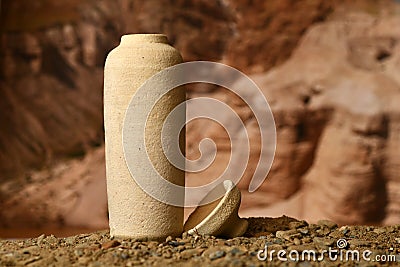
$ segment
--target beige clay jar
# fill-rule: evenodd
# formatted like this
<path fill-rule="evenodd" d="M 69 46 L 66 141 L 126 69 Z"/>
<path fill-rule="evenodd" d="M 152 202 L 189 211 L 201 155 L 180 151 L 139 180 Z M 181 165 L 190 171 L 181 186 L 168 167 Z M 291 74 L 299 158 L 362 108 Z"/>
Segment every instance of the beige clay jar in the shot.
<path fill-rule="evenodd" d="M 177 207 L 162 203 L 145 193 L 135 182 L 128 169 L 123 152 L 122 130 L 125 114 L 132 97 L 141 85 L 154 74 L 166 68 L 182 62 L 182 59 L 178 51 L 168 44 L 167 36 L 159 34 L 131 34 L 122 37 L 120 45 L 110 52 L 106 60 L 104 74 L 104 112 L 107 186 L 110 232 L 111 236 L 123 236 L 141 239 L 149 239 L 160 240 L 170 236 L 178 236 L 183 232 L 184 207 Z M 171 91 L 155 105 L 147 121 L 145 135 L 147 152 L 151 161 L 163 175 L 165 179 L 178 185 L 184 186 L 184 172 L 179 170 L 172 166 L 163 154 L 160 137 L 163 121 L 174 107 L 185 100 L 185 92 L 182 87 Z M 144 105 L 152 105 L 156 103 L 141 103 L 135 108 L 135 112 L 142 112 Z M 184 145 L 184 137 L 180 140 Z"/>

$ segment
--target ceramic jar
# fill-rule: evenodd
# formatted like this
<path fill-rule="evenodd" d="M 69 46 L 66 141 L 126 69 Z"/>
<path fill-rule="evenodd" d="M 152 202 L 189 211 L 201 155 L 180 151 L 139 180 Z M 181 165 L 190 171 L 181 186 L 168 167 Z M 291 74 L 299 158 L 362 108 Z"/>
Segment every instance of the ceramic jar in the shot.
<path fill-rule="evenodd" d="M 169 236 L 178 236 L 183 232 L 184 207 L 177 207 L 160 202 L 143 191 L 133 178 L 129 171 L 124 157 L 122 135 L 122 131 L 125 113 L 134 94 L 143 83 L 154 74 L 166 68 L 182 62 L 182 59 L 178 51 L 168 44 L 167 36 L 159 34 L 132 34 L 122 36 L 120 45 L 110 52 L 106 60 L 104 74 L 104 113 L 107 186 L 110 232 L 111 236 L 121 236 L 145 239 L 162 240 Z M 149 157 L 156 169 L 163 173 L 164 179 L 184 187 L 184 172 L 173 167 L 163 153 L 160 136 L 163 121 L 174 107 L 185 100 L 185 92 L 182 87 L 171 91 L 157 103 L 148 103 L 142 102 L 135 108 L 135 112 L 140 112 L 145 105 L 155 105 L 147 121 L 145 134 L 146 140 L 146 149 Z M 184 139 L 180 140 L 184 145 Z"/>

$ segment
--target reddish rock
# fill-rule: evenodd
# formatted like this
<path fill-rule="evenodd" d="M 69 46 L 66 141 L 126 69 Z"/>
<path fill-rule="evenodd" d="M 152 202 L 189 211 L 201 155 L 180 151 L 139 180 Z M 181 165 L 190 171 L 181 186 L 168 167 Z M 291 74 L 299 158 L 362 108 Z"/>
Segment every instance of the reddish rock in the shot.
<path fill-rule="evenodd" d="M 210 1 L 205 0 L 91 1 L 42 0 L 30 2 L 16 0 L 1 2 L 0 105 L 0 226 L 52 226 L 107 227 L 107 218 L 103 147 L 92 149 L 103 144 L 102 110 L 102 69 L 107 52 L 118 44 L 120 35 L 126 32 L 164 32 L 187 60 L 209 60 L 220 61 L 239 68 L 254 78 L 268 99 L 275 117 L 278 142 L 275 160 L 268 179 L 255 194 L 246 191 L 259 156 L 259 130 L 253 116 L 246 105 L 232 94 L 212 86 L 189 86 L 189 97 L 210 96 L 224 101 L 233 108 L 244 122 L 251 138 L 250 161 L 240 185 L 243 196 L 242 215 L 269 216 L 287 214 L 312 220 L 327 218 L 339 223 L 400 223 L 399 181 L 400 165 L 398 157 L 400 121 L 399 108 L 399 20 L 393 7 L 380 17 L 378 12 L 388 5 L 388 1 L 260 1 L 236 0 Z M 200 155 L 196 145 L 205 137 L 215 138 L 219 152 L 212 167 L 197 175 L 188 175 L 188 185 L 204 184 L 222 172 L 229 159 L 228 137 L 219 125 L 198 119 L 187 126 L 187 155 L 192 159 Z M 356 2 L 370 14 L 344 16 L 348 8 L 342 2 Z M 329 22 L 317 23 L 326 20 L 332 10 L 344 10 L 331 15 Z"/>
<path fill-rule="evenodd" d="M 272 107 L 278 127 L 278 146 L 276 158 L 269 178 L 258 193 L 260 200 L 264 192 L 267 196 L 282 189 L 294 188 L 297 193 L 278 203 L 266 208 L 253 208 L 243 211 L 243 215 L 262 213 L 273 215 L 284 213 L 315 221 L 320 218 L 327 218 L 339 223 L 348 224 L 375 223 L 398 223 L 400 219 L 399 205 L 395 199 L 398 195 L 395 191 L 400 181 L 398 175 L 399 158 L 394 151 L 399 146 L 398 129 L 400 109 L 397 104 L 400 99 L 399 73 L 394 70 L 399 68 L 400 51 L 398 41 L 400 37 L 399 29 L 392 26 L 400 23 L 399 17 L 377 18 L 364 14 L 356 14 L 313 27 L 309 30 L 292 56 L 286 63 L 266 74 L 254 77 L 272 103 Z M 293 118 L 293 126 L 289 125 L 287 135 L 279 126 L 282 118 L 277 107 L 281 105 L 288 105 L 284 109 L 286 116 Z M 298 180 L 283 179 L 281 171 L 277 171 L 283 163 L 287 172 L 301 165 L 304 169 L 294 171 Z M 289 157 L 282 157 L 281 149 L 292 151 Z M 288 102 L 290 98 L 297 99 L 297 105 Z M 303 154 L 292 153 L 300 150 Z M 308 100 L 302 103 L 306 95 Z M 298 88 L 292 91 L 293 86 Z"/>
<path fill-rule="evenodd" d="M 106 249 L 113 248 L 119 246 L 121 243 L 116 240 L 112 240 L 108 241 L 102 244 L 101 247 L 101 248 Z"/>

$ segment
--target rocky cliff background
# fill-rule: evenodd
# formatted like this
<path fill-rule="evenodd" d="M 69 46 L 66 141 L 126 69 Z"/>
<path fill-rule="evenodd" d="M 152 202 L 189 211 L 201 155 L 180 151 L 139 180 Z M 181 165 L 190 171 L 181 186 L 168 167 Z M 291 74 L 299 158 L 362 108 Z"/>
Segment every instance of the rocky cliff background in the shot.
<path fill-rule="evenodd" d="M 310 220 L 325 218 L 348 224 L 391 224 L 400 222 L 400 73 L 400 10 L 394 1 L 373 1 L 273 0 L 269 1 L 233 0 L 208 1 L 204 0 L 123 0 L 41 1 L 1 0 L 0 145 L 0 228 L 52 227 L 107 228 L 102 112 L 102 69 L 107 52 L 118 45 L 120 36 L 125 33 L 165 32 L 173 45 L 181 51 L 185 60 L 211 60 L 225 63 L 239 69 L 253 78 L 262 90 L 271 106 L 277 127 L 278 140 L 275 160 L 268 178 L 256 193 L 247 193 L 247 185 L 258 160 L 259 149 L 259 129 L 248 107 L 238 98 L 224 89 L 202 85 L 188 86 L 188 97 L 209 96 L 223 100 L 239 114 L 249 132 L 251 145 L 250 161 L 240 185 L 243 195 L 241 214 L 245 216 L 276 216 L 285 214 Z M 224 169 L 230 154 L 229 140 L 222 128 L 208 121 L 197 120 L 187 126 L 187 155 L 196 158 L 199 140 L 209 137 L 215 140 L 219 149 L 215 164 L 204 172 L 187 176 L 188 185 L 205 183 Z"/>

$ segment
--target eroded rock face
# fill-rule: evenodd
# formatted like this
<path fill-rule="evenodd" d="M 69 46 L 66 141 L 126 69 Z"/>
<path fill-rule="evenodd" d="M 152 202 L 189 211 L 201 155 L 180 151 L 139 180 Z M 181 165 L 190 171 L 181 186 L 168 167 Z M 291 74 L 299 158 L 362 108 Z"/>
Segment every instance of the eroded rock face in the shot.
<path fill-rule="evenodd" d="M 0 214 L 1 222 L 1 227 L 10 228 L 20 228 L 24 229 L 33 228 L 52 228 L 56 229 L 60 227 L 95 229 L 103 229 L 108 227 L 107 214 L 107 207 L 104 152 L 104 145 L 102 147 L 89 151 L 84 158 L 65 160 L 49 169 L 45 169 L 31 173 L 30 176 L 22 180 L 14 179 L 1 183 L 0 190 L 2 197 Z"/>
<path fill-rule="evenodd" d="M 39 14 L 48 7 L 63 7 L 65 13 L 61 20 L 49 23 L 38 20 L 21 28 L 15 25 L 2 34 L 0 94 L 0 203 L 0 226 L 25 226 L 27 221 L 38 227 L 46 224 L 103 227 L 107 224 L 103 148 L 92 150 L 93 146 L 101 145 L 103 139 L 102 118 L 102 68 L 106 54 L 119 43 L 120 34 L 131 32 L 164 32 L 187 60 L 211 60 L 223 62 L 250 73 L 268 99 L 274 114 L 278 135 L 276 155 L 269 177 L 256 193 L 247 194 L 247 187 L 258 161 L 260 139 L 258 126 L 248 107 L 239 99 L 226 90 L 208 86 L 189 87 L 189 97 L 210 96 L 224 101 L 234 109 L 245 123 L 250 137 L 250 160 L 240 186 L 243 196 L 241 216 L 277 216 L 284 214 L 314 220 L 325 217 L 341 223 L 396 223 L 400 222 L 399 183 L 400 164 L 398 154 L 400 143 L 399 86 L 400 38 L 398 17 L 389 14 L 382 18 L 375 15 L 352 15 L 310 27 L 316 22 L 324 20 L 335 1 L 249 1 L 245 0 L 141 1 L 60 1 L 42 0 L 29 6 L 30 14 Z M 213 166 L 202 173 L 187 175 L 188 185 L 204 184 L 222 172 L 229 159 L 229 138 L 221 127 L 206 120 L 197 120 L 187 126 L 187 154 L 191 159 L 198 156 L 197 144 L 205 137 L 215 139 L 219 152 Z M 49 169 L 37 172 L 31 169 L 52 166 L 58 158 L 64 161 Z M 82 159 L 65 160 L 86 153 Z M 11 5 L 21 5 L 22 1 L 13 0 Z M 269 69 L 287 60 L 282 66 Z M 297 48 L 293 50 L 306 30 Z"/>
<path fill-rule="evenodd" d="M 325 4 L 326 1 L 317 1 L 313 4 L 295 7 L 303 16 L 288 17 L 284 11 L 292 10 L 292 1 L 272 1 L 267 4 L 262 1 L 250 4 L 245 1 L 208 1 L 204 0 L 182 1 L 163 0 L 137 1 L 126 0 L 114 1 L 68 1 L 54 2 L 50 0 L 43 0 L 28 4 L 23 1 L 4 1 L 2 11 L 2 26 L 5 32 L 2 34 L 0 94 L 3 102 L 0 118 L 3 126 L 6 130 L 0 133 L 0 158 L 9 159 L 0 161 L 0 168 L 5 178 L 20 175 L 26 168 L 39 167 L 56 157 L 68 155 L 81 154 L 93 143 L 100 143 L 103 138 L 102 128 L 102 69 L 106 54 L 119 43 L 119 38 L 123 33 L 138 32 L 162 32 L 167 34 L 172 44 L 181 51 L 186 61 L 195 60 L 223 60 L 232 65 L 241 69 L 249 70 L 254 67 L 260 71 L 284 60 L 289 55 L 304 30 L 315 21 L 322 20 L 329 12 L 330 4 Z M 274 47 L 275 53 L 263 53 L 254 57 L 241 52 L 247 49 L 257 49 L 262 48 Z M 282 45 L 264 41 L 272 35 L 279 36 Z M 255 17 L 248 15 L 264 7 L 268 12 L 261 13 Z M 253 58 L 253 62 L 247 62 L 247 58 Z M 280 16 L 274 14 L 282 12 Z"/>
<path fill-rule="evenodd" d="M 60 25 L 41 26 L 35 30 L 25 31 L 12 29 L 2 34 L 1 52 L 0 101 L 2 101 L 0 119 L 3 130 L 0 134 L 0 159 L 1 180 L 23 175 L 28 169 L 41 167 L 56 159 L 85 154 L 86 150 L 94 145 L 99 145 L 103 142 L 102 109 L 102 95 L 103 65 L 106 52 L 118 43 L 118 30 L 108 32 L 103 28 L 97 26 L 101 23 L 112 22 L 112 17 L 107 17 L 107 13 L 96 11 L 96 16 L 86 10 L 82 16 L 82 21 L 76 24 L 72 23 L 67 23 Z M 3 27 L 7 26 L 6 22 Z"/>
<path fill-rule="evenodd" d="M 271 102 L 277 124 L 278 136 L 278 147 L 275 162 L 265 186 L 265 192 L 276 192 L 283 183 L 298 192 L 287 200 L 263 210 L 264 212 L 279 213 L 285 212 L 313 220 L 323 217 L 329 218 L 340 223 L 394 223 L 400 221 L 400 215 L 396 189 L 399 183 L 399 159 L 397 151 L 399 140 L 400 86 L 398 70 L 400 66 L 400 31 L 398 26 L 400 22 L 398 17 L 378 18 L 363 14 L 348 15 L 344 20 L 330 21 L 311 28 L 289 60 L 281 66 L 255 78 Z M 304 161 L 301 165 L 304 169 L 295 171 L 299 178 L 287 183 L 281 175 L 285 172 L 276 172 L 279 166 L 287 164 L 286 171 L 295 169 L 299 161 Z M 284 121 L 280 114 L 281 105 L 289 105 L 283 109 L 288 117 L 293 117 L 293 123 L 285 129 L 278 126 Z M 282 157 L 282 150 L 290 150 L 292 158 Z M 289 98 L 298 100 L 290 104 Z M 249 209 L 242 214 L 252 214 Z M 293 142 L 294 137 L 300 138 Z"/>
<path fill-rule="evenodd" d="M 123 0 L 122 2 L 128 12 L 142 11 L 136 16 L 126 16 L 125 24 L 128 29 L 134 28 L 146 32 L 163 31 L 183 55 L 185 61 L 204 60 L 222 61 L 241 70 L 248 72 L 260 72 L 284 61 L 288 57 L 306 28 L 315 22 L 322 21 L 331 10 L 334 5 L 333 1 L 310 1 L 306 3 L 290 0 L 255 1 L 245 0 L 221 0 L 217 1 L 197 0 L 188 1 L 180 0 L 161 0 L 135 1 Z"/>
<path fill-rule="evenodd" d="M 43 0 L 32 2 L 16 1 L 2 1 L 2 12 L 0 100 L 0 120 L 2 127 L 0 134 L 0 159 L 1 183 L 20 176 L 19 191 L 24 191 L 25 184 L 32 178 L 31 169 L 51 165 L 55 161 L 84 154 L 91 147 L 102 143 L 103 138 L 102 119 L 102 69 L 106 54 L 119 43 L 119 38 L 123 33 L 140 32 L 162 32 L 167 34 L 172 44 L 180 50 L 186 60 L 205 60 L 224 61 L 243 70 L 262 71 L 287 58 L 304 30 L 312 23 L 324 19 L 330 10 L 331 4 L 321 0 L 309 5 L 301 5 L 294 1 L 260 1 L 250 3 L 246 1 L 210 1 L 204 0 L 182 1 L 163 0 L 135 1 L 128 0 L 112 1 L 64 1 Z M 12 213 L 3 212 L 1 224 L 18 226 L 11 221 L 23 223 L 27 216 L 23 207 L 40 205 L 41 197 L 24 199 L 18 194 L 13 196 L 4 191 L 0 196 L 7 199 L 3 207 L 10 207 L 11 203 L 21 203 L 20 208 L 15 207 Z M 37 209 L 34 216 L 46 218 L 57 223 L 56 217 L 63 221 L 69 216 L 62 207 L 58 209 L 53 205 L 45 209 Z M 41 185 L 45 192 L 52 180 L 63 178 L 50 175 Z M 288 16 L 293 4 L 302 16 Z M 275 52 L 258 54 L 257 50 L 261 48 Z M 58 203 L 59 198 L 49 198 L 40 194 L 44 199 Z M 244 50 L 255 50 L 256 56 L 247 55 Z M 276 42 L 265 42 L 273 35 Z M 103 175 L 92 179 L 102 181 Z M 103 163 L 99 161 L 99 168 L 104 169 Z M 257 12 L 263 8 L 266 12 Z M 101 194 L 105 198 L 105 190 Z"/>

